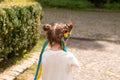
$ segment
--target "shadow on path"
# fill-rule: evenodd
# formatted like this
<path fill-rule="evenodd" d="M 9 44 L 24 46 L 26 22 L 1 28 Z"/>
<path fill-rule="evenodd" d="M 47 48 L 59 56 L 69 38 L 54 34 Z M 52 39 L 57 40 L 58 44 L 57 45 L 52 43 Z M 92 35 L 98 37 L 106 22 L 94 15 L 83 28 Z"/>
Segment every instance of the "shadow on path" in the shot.
<path fill-rule="evenodd" d="M 120 42 L 118 41 L 106 41 L 102 40 L 104 41 L 98 40 L 96 40 L 92 39 L 94 40 L 90 39 L 85 39 L 81 38 L 77 39 L 76 37 L 76 39 L 72 38 L 70 38 L 67 45 L 68 47 L 73 48 L 87 50 L 100 50 L 98 51 L 103 50 L 101 51 L 105 50 L 106 47 L 109 46 L 110 43 L 114 45 L 112 46 L 116 45 L 120 45 Z"/>
<path fill-rule="evenodd" d="M 103 50 L 105 46 L 101 44 L 100 45 L 97 41 L 83 40 L 70 39 L 68 42 L 67 46 L 71 48 L 83 49 L 88 50 Z"/>

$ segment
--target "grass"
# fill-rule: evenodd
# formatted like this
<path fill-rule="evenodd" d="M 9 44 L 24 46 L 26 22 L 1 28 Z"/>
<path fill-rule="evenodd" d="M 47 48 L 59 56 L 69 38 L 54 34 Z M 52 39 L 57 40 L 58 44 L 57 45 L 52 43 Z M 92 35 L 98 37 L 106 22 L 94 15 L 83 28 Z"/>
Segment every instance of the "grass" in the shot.
<path fill-rule="evenodd" d="M 31 54 L 29 54 L 30 53 L 36 52 L 40 52 L 41 48 L 42 45 L 45 39 L 43 38 L 45 37 L 40 37 L 40 38 L 37 43 L 35 47 L 29 52 L 28 52 L 28 54 L 25 54 L 24 56 L 20 56 L 12 58 L 13 59 L 5 60 L 0 62 L 0 72 L 1 74 L 4 70 L 9 68 L 10 66 L 21 63 L 22 61 L 31 56 Z M 23 79 L 22 78 L 22 80 L 23 80 Z"/>
<path fill-rule="evenodd" d="M 16 78 L 15 80 L 31 80 L 33 79 L 30 79 L 34 77 L 37 65 L 36 63 L 34 64 L 24 72 L 17 77 Z M 40 52 L 41 51 L 41 47 L 45 39 L 44 37 L 41 37 L 37 44 L 32 50 L 31 52 Z"/>
<path fill-rule="evenodd" d="M 9 69 L 9 67 L 13 66 L 13 65 L 21 63 L 22 61 L 28 57 L 30 56 L 27 54 L 23 56 L 16 56 L 7 60 L 2 60 L 0 63 L 0 72 L 1 74 L 4 70 Z"/>
<path fill-rule="evenodd" d="M 40 52 L 41 50 L 42 45 L 45 40 L 46 39 L 42 36 L 41 36 L 36 45 L 30 52 L 31 53 L 36 52 Z"/>
<path fill-rule="evenodd" d="M 25 71 L 25 72 L 21 74 L 16 78 L 14 79 L 17 80 L 33 80 L 34 74 L 35 76 L 35 72 L 37 65 L 38 64 L 34 64 L 29 68 Z"/>

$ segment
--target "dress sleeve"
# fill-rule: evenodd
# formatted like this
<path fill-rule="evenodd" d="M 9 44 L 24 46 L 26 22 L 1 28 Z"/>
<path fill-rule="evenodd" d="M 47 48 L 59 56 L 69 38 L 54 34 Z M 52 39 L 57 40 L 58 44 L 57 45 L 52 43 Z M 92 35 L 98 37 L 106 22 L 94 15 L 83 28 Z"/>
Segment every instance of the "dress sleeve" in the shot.
<path fill-rule="evenodd" d="M 69 57 L 68 61 L 69 59 L 69 64 L 70 66 L 79 67 L 80 66 L 79 63 L 77 59 L 73 54 L 69 52 L 68 55 L 69 53 Z"/>

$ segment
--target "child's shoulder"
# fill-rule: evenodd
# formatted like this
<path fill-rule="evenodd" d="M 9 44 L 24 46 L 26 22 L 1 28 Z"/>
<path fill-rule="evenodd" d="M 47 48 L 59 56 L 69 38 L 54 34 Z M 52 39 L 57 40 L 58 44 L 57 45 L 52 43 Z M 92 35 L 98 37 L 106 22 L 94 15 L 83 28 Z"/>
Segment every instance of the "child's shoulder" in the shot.
<path fill-rule="evenodd" d="M 73 53 L 69 51 L 66 52 L 62 50 L 55 51 L 53 50 L 48 49 L 43 52 L 46 54 L 59 54 L 69 56 L 73 55 Z"/>
<path fill-rule="evenodd" d="M 66 51 L 67 56 L 69 57 L 73 57 L 74 56 L 72 52 L 68 51 L 67 53 Z"/>

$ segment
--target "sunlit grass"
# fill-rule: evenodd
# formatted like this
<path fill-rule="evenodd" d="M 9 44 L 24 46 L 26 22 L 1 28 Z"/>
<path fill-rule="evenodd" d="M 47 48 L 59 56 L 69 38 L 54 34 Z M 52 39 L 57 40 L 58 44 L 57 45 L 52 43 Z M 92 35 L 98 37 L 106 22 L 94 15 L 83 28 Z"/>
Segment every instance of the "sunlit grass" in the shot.
<path fill-rule="evenodd" d="M 45 39 L 42 35 L 42 38 L 41 36 L 37 43 L 35 47 L 30 51 L 31 53 L 34 52 L 40 52 L 44 41 L 45 41 Z"/>
<path fill-rule="evenodd" d="M 28 79 L 33 80 L 30 78 L 33 78 L 35 74 L 37 65 L 35 62 L 34 64 L 23 73 L 21 74 L 17 77 L 16 78 L 15 80 L 30 80 Z M 31 53 L 36 52 L 40 52 L 42 47 L 42 45 L 45 40 L 45 38 L 44 37 L 40 37 L 40 39 L 39 39 L 37 44 L 36 45 L 32 50 Z M 31 75 L 31 76 L 30 77 L 30 75 Z"/>
<path fill-rule="evenodd" d="M 33 80 L 36 70 L 37 66 L 37 64 L 34 64 L 23 73 L 18 76 L 17 76 L 15 80 Z"/>

